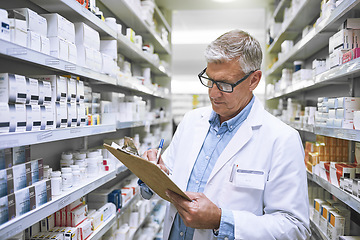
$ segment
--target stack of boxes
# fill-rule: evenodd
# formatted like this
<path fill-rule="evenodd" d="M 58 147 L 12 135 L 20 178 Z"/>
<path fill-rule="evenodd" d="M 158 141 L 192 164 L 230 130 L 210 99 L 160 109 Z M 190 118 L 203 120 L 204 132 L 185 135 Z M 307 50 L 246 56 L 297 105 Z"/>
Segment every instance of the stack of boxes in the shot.
<path fill-rule="evenodd" d="M 317 126 L 328 127 L 332 127 L 350 129 L 354 129 L 354 112 L 360 110 L 360 98 L 352 97 L 342 97 L 334 98 L 320 97 L 317 104 L 318 110 L 315 117 L 315 123 Z"/>
<path fill-rule="evenodd" d="M 84 196 L 60 210 L 28 228 L 25 231 L 25 239 L 50 239 L 83 240 L 87 239 L 98 227 L 116 213 L 115 206 L 111 203 L 103 204 L 98 210 L 92 209 L 88 209 Z"/>
<path fill-rule="evenodd" d="M 51 192 L 51 185 L 50 180 L 43 178 L 43 159 L 30 160 L 30 146 L 21 146 L 21 147 L 17 147 L 0 150 L 0 177 L 1 181 L 0 186 L 0 224 L 4 223 L 16 217 L 24 214 L 29 211 L 39 207 L 52 199 Z"/>

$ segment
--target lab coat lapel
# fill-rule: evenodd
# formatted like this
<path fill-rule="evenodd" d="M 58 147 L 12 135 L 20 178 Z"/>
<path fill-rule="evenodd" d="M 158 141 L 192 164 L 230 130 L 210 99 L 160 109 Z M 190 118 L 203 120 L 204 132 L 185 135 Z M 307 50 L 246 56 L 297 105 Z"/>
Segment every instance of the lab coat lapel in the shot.
<path fill-rule="evenodd" d="M 196 160 L 204 141 L 209 129 L 210 124 L 209 123 L 209 119 L 211 111 L 211 107 L 207 112 L 201 114 L 200 119 L 192 130 L 195 131 L 191 133 L 191 134 L 194 140 L 191 142 L 193 142 L 193 146 L 189 155 L 190 157 L 187 159 L 189 162 L 185 164 L 181 164 L 186 168 L 185 170 L 186 176 L 186 180 L 188 180 Z M 186 186 L 182 186 L 185 188 L 186 190 Z"/>
<path fill-rule="evenodd" d="M 235 154 L 241 150 L 248 141 L 252 138 L 253 134 L 253 127 L 261 125 L 262 118 L 264 109 L 262 105 L 256 97 L 255 101 L 249 114 L 248 118 L 244 121 L 223 151 L 219 157 L 209 177 L 208 182 L 210 182 L 213 177 Z"/>

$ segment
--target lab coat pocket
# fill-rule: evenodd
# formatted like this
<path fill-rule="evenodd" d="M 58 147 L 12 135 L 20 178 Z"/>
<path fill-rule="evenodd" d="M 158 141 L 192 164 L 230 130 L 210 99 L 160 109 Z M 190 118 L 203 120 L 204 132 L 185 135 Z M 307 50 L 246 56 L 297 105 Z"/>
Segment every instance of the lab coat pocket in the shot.
<path fill-rule="evenodd" d="M 253 170 L 240 169 L 236 169 L 234 173 L 234 179 L 233 184 L 237 187 L 255 189 L 260 190 L 264 190 L 265 180 L 265 175 L 263 171 Z"/>

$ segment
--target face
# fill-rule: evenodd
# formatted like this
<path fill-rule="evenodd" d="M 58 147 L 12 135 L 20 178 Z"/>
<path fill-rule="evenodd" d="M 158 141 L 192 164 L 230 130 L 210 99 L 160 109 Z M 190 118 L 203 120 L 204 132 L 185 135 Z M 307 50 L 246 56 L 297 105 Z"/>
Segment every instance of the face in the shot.
<path fill-rule="evenodd" d="M 228 93 L 220 91 L 215 84 L 208 91 L 209 97 L 214 111 L 219 114 L 221 123 L 230 119 L 236 116 L 250 101 L 252 97 L 252 92 L 256 87 L 261 77 L 261 71 L 257 71 L 252 74 L 244 81 L 235 87 L 234 88 L 232 93 Z M 217 63 L 208 63 L 206 72 L 208 76 L 212 79 L 216 81 L 221 81 L 233 84 L 245 76 L 245 73 L 240 69 L 238 61 L 229 61 L 231 62 Z"/>

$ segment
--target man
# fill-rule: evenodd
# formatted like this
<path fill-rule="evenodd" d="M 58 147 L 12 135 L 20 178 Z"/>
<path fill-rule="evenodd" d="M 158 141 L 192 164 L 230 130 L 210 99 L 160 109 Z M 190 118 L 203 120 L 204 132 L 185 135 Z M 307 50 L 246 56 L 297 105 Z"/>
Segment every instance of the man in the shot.
<path fill-rule="evenodd" d="M 205 54 L 207 66 L 199 75 L 200 83 L 209 88 L 208 92 L 212 107 L 196 109 L 186 114 L 177 129 L 172 141 L 158 163 L 159 167 L 171 175 L 172 180 L 194 201 L 191 202 L 168 190 L 167 195 L 172 201 L 168 204 L 164 225 L 164 239 L 192 239 L 196 240 L 209 239 L 307 239 L 309 235 L 309 215 L 306 177 L 303 147 L 298 133 L 265 111 L 261 103 L 252 93 L 259 83 L 262 73 L 260 69 L 262 58 L 260 43 L 247 33 L 237 29 L 224 34 L 211 43 L 207 48 Z M 156 161 L 157 150 L 153 149 L 144 153 L 144 157 L 151 161 Z"/>

